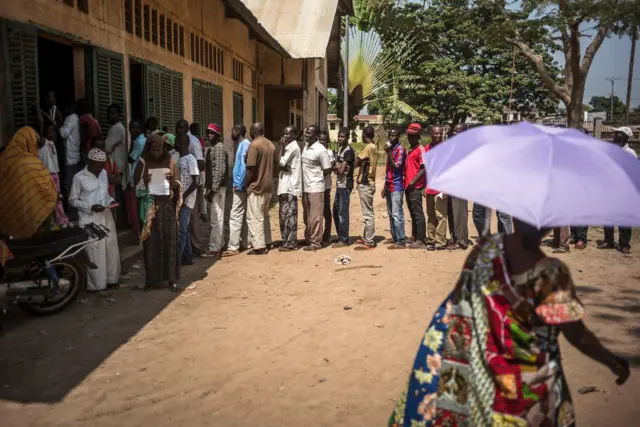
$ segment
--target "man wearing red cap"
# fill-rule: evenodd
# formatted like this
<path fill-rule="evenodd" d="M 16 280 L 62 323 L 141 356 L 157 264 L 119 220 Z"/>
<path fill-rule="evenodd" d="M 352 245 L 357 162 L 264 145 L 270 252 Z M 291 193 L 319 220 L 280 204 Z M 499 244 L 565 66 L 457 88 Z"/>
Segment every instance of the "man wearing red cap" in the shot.
<path fill-rule="evenodd" d="M 211 228 L 208 245 L 208 250 L 201 256 L 205 258 L 216 257 L 220 255 L 223 243 L 224 215 L 226 193 L 225 182 L 227 174 L 227 153 L 221 140 L 221 129 L 219 125 L 214 123 L 208 125 L 207 132 L 207 136 L 210 146 L 205 157 L 205 165 L 206 176 L 204 190 L 209 220 L 209 224 Z"/>
<path fill-rule="evenodd" d="M 413 241 L 409 246 L 411 248 L 424 248 L 426 244 L 426 223 L 422 201 L 422 193 L 426 185 L 425 169 L 424 165 L 423 156 L 425 149 L 420 143 L 420 137 L 422 129 L 418 123 L 411 123 L 407 129 L 408 139 L 410 146 L 407 157 L 405 168 L 405 190 L 407 206 L 411 216 L 411 220 L 412 232 L 411 236 Z"/>

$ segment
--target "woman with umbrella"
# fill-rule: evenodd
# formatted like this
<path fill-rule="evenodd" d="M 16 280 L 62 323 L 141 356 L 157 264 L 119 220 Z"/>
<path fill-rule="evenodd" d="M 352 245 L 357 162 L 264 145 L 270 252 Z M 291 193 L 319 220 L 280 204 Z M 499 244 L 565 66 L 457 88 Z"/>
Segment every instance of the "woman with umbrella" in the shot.
<path fill-rule="evenodd" d="M 541 239 L 555 226 L 574 223 L 585 224 L 617 221 L 630 226 L 640 225 L 640 171 L 621 149 L 571 130 L 547 128 L 524 123 L 512 126 L 477 128 L 453 138 L 425 156 L 428 184 L 431 188 L 488 206 L 513 215 L 515 228 L 513 235 L 498 234 L 482 238 L 467 259 L 455 288 L 435 313 L 422 341 L 410 375 L 408 386 L 389 421 L 389 426 L 571 426 L 575 424 L 572 403 L 563 371 L 558 340 L 560 333 L 584 354 L 610 368 L 621 385 L 630 377 L 628 363 L 607 350 L 583 323 L 584 309 L 578 298 L 567 266 L 557 259 L 547 258 L 540 248 Z M 590 198 L 576 189 L 578 185 L 589 189 Z M 603 160 L 607 165 L 607 174 L 598 174 L 602 169 Z M 612 219 L 613 206 L 621 208 Z M 605 201 L 610 209 L 599 207 Z"/>

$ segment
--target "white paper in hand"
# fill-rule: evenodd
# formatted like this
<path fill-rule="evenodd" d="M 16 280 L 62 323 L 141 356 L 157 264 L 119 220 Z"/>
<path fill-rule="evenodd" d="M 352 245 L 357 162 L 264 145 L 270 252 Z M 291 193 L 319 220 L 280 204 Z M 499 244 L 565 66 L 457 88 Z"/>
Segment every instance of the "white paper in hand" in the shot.
<path fill-rule="evenodd" d="M 158 168 L 156 169 L 149 169 L 149 174 L 151 178 L 148 186 L 148 190 L 150 195 L 162 196 L 166 196 L 170 195 L 170 186 L 169 182 L 165 176 L 171 172 L 168 168 Z"/>

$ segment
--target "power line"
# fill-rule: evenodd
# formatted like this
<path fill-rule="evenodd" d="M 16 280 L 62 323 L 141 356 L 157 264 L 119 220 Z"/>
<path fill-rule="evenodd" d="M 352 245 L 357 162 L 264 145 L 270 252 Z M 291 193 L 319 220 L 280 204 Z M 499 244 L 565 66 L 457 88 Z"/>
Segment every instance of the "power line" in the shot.
<path fill-rule="evenodd" d="M 606 78 L 606 80 L 611 82 L 611 86 L 610 105 L 610 114 L 611 120 L 613 117 L 614 108 L 614 104 L 615 88 L 614 90 L 615 85 L 615 81 L 620 80 L 622 79 L 618 77 L 612 77 L 610 78 Z"/>

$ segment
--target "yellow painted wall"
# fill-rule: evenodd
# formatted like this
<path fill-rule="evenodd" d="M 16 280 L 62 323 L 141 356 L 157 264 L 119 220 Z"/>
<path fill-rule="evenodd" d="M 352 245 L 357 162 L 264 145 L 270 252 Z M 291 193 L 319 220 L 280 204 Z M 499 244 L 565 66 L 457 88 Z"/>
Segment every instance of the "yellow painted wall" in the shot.
<path fill-rule="evenodd" d="M 223 3 L 219 0 L 151 0 L 143 2 L 164 15 L 185 28 L 184 39 L 185 58 L 135 35 L 135 20 L 133 35 L 125 31 L 124 0 L 90 0 L 88 15 L 57 0 L 0 0 L 0 17 L 19 22 L 36 24 L 45 30 L 52 29 L 88 43 L 125 55 L 125 59 L 135 57 L 160 65 L 183 74 L 184 116 L 190 122 L 193 116 L 192 99 L 192 78 L 208 81 L 224 87 L 224 122 L 230 125 L 233 120 L 231 95 L 234 90 L 245 93 L 245 99 L 249 99 L 248 114 L 244 114 L 247 124 L 251 119 L 251 98 L 254 92 L 251 86 L 251 69 L 255 70 L 257 42 L 249 39 L 249 30 L 241 21 L 225 19 Z M 225 71 L 223 76 L 190 60 L 190 32 L 203 36 L 225 51 Z M 234 56 L 245 63 L 244 85 L 232 79 L 232 60 Z M 129 62 L 125 61 L 127 111 L 130 111 L 130 93 Z M 82 97 L 83 81 L 76 81 L 76 97 Z M 84 76 L 82 61 L 75 61 L 78 76 Z"/>

